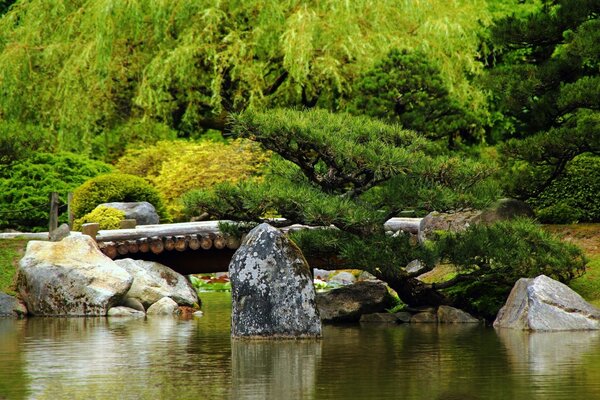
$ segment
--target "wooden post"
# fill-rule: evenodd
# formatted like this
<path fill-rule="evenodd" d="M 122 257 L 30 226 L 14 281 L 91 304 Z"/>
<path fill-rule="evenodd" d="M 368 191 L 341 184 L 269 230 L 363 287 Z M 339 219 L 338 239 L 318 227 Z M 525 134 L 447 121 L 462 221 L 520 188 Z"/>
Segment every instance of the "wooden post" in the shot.
<path fill-rule="evenodd" d="M 190 235 L 188 245 L 191 250 L 198 250 L 200 247 L 200 240 L 199 240 L 197 235 Z"/>
<path fill-rule="evenodd" d="M 122 242 L 122 241 L 117 243 L 117 251 L 119 255 L 124 255 L 128 254 L 128 246 L 126 242 Z"/>
<path fill-rule="evenodd" d="M 165 250 L 170 251 L 172 251 L 175 247 L 175 243 L 172 236 L 169 236 L 164 238 L 164 246 Z"/>
<path fill-rule="evenodd" d="M 230 249 L 236 249 L 240 247 L 241 239 L 234 236 L 227 236 L 226 239 L 226 247 Z"/>
<path fill-rule="evenodd" d="M 53 232 L 58 226 L 58 222 L 59 200 L 59 196 L 57 192 L 52 192 L 50 196 L 50 204 L 49 227 L 49 232 Z"/>
<path fill-rule="evenodd" d="M 213 244 L 215 248 L 220 250 L 226 247 L 226 240 L 221 234 L 217 235 L 213 241 Z"/>
<path fill-rule="evenodd" d="M 176 236 L 175 239 L 175 250 L 180 251 L 185 251 L 187 247 L 187 242 L 185 236 Z"/>
<path fill-rule="evenodd" d="M 73 227 L 74 218 L 74 214 L 72 205 L 73 201 L 73 193 L 69 191 L 68 196 L 67 204 L 68 220 L 68 224 L 70 229 L 74 228 Z"/>
<path fill-rule="evenodd" d="M 152 237 L 150 240 L 150 248 L 153 254 L 158 254 L 162 253 L 164 249 L 164 245 L 162 239 L 159 237 Z"/>
<path fill-rule="evenodd" d="M 208 235 L 204 236 L 203 235 L 200 239 L 200 245 L 202 249 L 207 250 L 211 249 L 212 248 L 213 242 L 210 236 Z"/>
<path fill-rule="evenodd" d="M 114 242 L 106 242 L 105 245 L 102 250 L 106 256 L 107 255 L 109 258 L 113 259 L 117 256 L 118 252 L 117 251 L 117 247 Z"/>
<path fill-rule="evenodd" d="M 138 240 L 138 247 L 140 252 L 145 253 L 149 251 L 150 250 L 150 246 L 147 238 L 142 238 Z"/>
<path fill-rule="evenodd" d="M 134 254 L 138 252 L 139 251 L 139 247 L 137 242 L 134 240 L 130 240 L 128 241 L 127 242 L 128 252 Z"/>

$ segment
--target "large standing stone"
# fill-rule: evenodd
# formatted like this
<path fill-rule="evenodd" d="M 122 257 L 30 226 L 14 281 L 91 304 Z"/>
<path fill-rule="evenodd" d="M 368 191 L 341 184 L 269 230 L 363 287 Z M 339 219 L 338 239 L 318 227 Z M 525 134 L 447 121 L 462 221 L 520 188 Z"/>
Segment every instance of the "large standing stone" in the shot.
<path fill-rule="evenodd" d="M 22 317 L 27 315 L 27 309 L 25 305 L 15 297 L 8 295 L 4 293 L 0 292 L 0 317 Z"/>
<path fill-rule="evenodd" d="M 159 224 L 159 217 L 153 205 L 145 201 L 143 202 L 119 202 L 103 203 L 98 206 L 103 206 L 120 210 L 125 213 L 125 219 L 135 219 L 138 225 L 142 225 Z"/>
<path fill-rule="evenodd" d="M 358 281 L 360 282 L 329 291 L 317 294 L 317 303 L 321 317 L 323 321 L 342 322 L 354 322 L 360 320 L 361 315 L 366 314 L 383 312 L 394 305 L 394 300 L 383 282 L 365 281 Z"/>
<path fill-rule="evenodd" d="M 315 292 L 309 267 L 300 250 L 283 233 L 267 224 L 263 223 L 252 230 L 232 258 L 229 268 L 232 291 L 232 336 L 250 338 L 308 338 L 321 336 L 321 323 L 315 300 Z"/>
<path fill-rule="evenodd" d="M 170 268 L 159 263 L 141 260 L 126 259 L 116 260 L 117 264 L 129 272 L 133 277 L 133 283 L 127 295 L 128 298 L 138 299 L 146 309 L 152 304 L 164 297 L 169 297 L 180 305 L 192 306 L 199 303 L 197 292 L 188 281 L 185 277 Z"/>
<path fill-rule="evenodd" d="M 29 241 L 25 255 L 21 260 L 17 280 L 17 288 L 29 311 L 32 315 L 55 316 L 102 316 L 107 314 L 108 309 L 119 303 L 132 284 L 133 279 L 131 275 L 99 250 L 93 239 L 84 235 L 72 235 L 59 242 Z"/>
<path fill-rule="evenodd" d="M 544 275 L 533 278 L 520 278 L 513 288 L 505 305 L 499 312 L 493 327 L 537 331 L 587 330 L 594 329 L 600 329 L 600 310 L 587 303 L 583 298 L 567 286 Z"/>

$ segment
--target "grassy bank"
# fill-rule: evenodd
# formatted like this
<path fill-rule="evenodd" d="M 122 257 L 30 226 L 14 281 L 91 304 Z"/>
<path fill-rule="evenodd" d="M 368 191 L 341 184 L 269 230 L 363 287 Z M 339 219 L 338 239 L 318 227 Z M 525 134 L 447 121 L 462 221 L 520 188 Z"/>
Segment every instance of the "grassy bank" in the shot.
<path fill-rule="evenodd" d="M 585 275 L 572 281 L 569 286 L 581 295 L 588 301 L 597 307 L 600 307 L 600 224 L 578 224 L 574 225 L 549 225 L 544 228 L 566 241 L 570 242 L 582 248 L 589 260 L 586 273 Z"/>
<path fill-rule="evenodd" d="M 14 281 L 15 273 L 17 269 L 18 263 L 24 252 L 28 240 L 24 239 L 4 239 L 0 241 L 0 292 L 11 294 L 14 294 Z"/>

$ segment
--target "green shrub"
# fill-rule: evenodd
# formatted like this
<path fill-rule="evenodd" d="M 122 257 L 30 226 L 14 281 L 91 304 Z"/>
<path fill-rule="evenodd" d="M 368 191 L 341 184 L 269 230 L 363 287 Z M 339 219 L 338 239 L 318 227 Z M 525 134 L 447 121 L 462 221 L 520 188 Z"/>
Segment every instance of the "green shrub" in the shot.
<path fill-rule="evenodd" d="M 151 186 L 147 181 L 142 178 L 131 175 L 116 173 L 112 173 L 95 177 L 87 181 L 74 191 L 72 208 L 75 218 L 80 218 L 94 209 L 100 204 L 110 202 L 137 202 L 146 201 L 152 204 L 155 208 L 162 222 L 169 221 L 170 219 L 166 211 L 162 198 L 156 189 Z"/>
<path fill-rule="evenodd" d="M 85 157 L 69 153 L 50 154 L 46 153 L 35 153 L 26 158 L 15 162 L 9 167 L 0 169 L 0 229 L 14 229 L 24 231 L 43 231 L 48 229 L 49 211 L 49 197 L 52 192 L 58 192 L 63 203 L 60 211 L 66 211 L 66 204 L 67 194 L 92 177 L 111 171 L 111 166 Z M 59 222 L 67 222 L 67 217 L 66 213 L 62 213 Z"/>
<path fill-rule="evenodd" d="M 555 204 L 536 210 L 536 215 L 540 222 L 551 224 L 568 224 L 577 223 L 582 217 L 582 210 L 572 207 L 566 202 L 560 202 Z"/>
<path fill-rule="evenodd" d="M 236 182 L 259 174 L 262 167 L 268 159 L 269 153 L 262 150 L 259 145 L 250 141 L 238 139 L 228 143 L 208 141 L 194 142 L 181 140 L 173 141 L 161 141 L 151 146 L 147 146 L 141 149 L 129 149 L 123 157 L 117 162 L 117 168 L 122 172 L 143 177 L 153 184 L 166 200 L 170 214 L 177 217 L 183 217 L 182 205 L 179 198 L 183 194 L 191 190 L 202 188 L 209 188 L 219 183 L 226 182 Z"/>
<path fill-rule="evenodd" d="M 122 211 L 114 208 L 103 206 L 99 206 L 89 213 L 80 218 L 76 219 L 73 224 L 73 229 L 79 231 L 84 223 L 97 223 L 100 225 L 100 229 L 118 229 L 120 226 L 120 222 L 125 219 L 125 213 Z"/>
<path fill-rule="evenodd" d="M 565 283 L 584 273 L 587 261 L 579 248 L 560 240 L 542 229 L 530 220 L 520 219 L 500 222 L 489 225 L 480 224 L 472 226 L 462 233 L 444 233 L 436 244 L 438 253 L 442 259 L 455 265 L 457 269 L 457 283 L 446 292 L 453 298 L 457 305 L 487 318 L 494 318 L 499 309 L 504 303 L 511 289 L 519 278 L 537 276 L 542 274 Z"/>
<path fill-rule="evenodd" d="M 551 183 L 540 195 L 528 201 L 535 208 L 538 218 L 545 223 L 599 222 L 600 222 L 600 202 L 598 198 L 600 191 L 600 157 L 587 155 L 581 155 L 573 160 L 568 166 L 565 175 Z"/>

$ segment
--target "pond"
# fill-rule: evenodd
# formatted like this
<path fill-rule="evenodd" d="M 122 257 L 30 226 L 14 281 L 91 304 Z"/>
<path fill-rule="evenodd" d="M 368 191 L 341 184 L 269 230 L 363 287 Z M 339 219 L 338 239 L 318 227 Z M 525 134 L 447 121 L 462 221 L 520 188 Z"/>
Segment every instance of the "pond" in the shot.
<path fill-rule="evenodd" d="M 600 337 L 598 332 L 544 333 L 530 334 L 512 331 L 496 331 L 490 327 L 476 326 L 395 325 L 391 326 L 351 325 L 340 326 L 326 325 L 322 341 L 232 342 L 229 337 L 230 298 L 228 293 L 208 293 L 203 296 L 205 317 L 188 320 L 167 318 L 141 320 L 58 318 L 32 318 L 25 320 L 0 319 L 0 399 L 338 399 L 512 399 L 600 399 Z"/>

